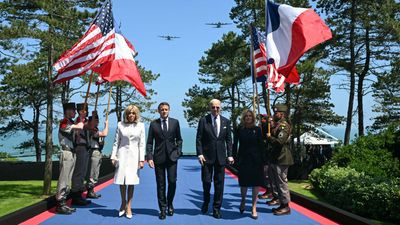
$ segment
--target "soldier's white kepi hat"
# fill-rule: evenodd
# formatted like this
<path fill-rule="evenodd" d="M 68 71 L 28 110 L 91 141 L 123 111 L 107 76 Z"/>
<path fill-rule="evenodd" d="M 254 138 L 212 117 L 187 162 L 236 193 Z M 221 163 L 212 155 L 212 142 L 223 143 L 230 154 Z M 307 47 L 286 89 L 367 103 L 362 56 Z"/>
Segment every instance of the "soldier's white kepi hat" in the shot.
<path fill-rule="evenodd" d="M 64 102 L 63 107 L 64 112 L 69 109 L 75 110 L 76 108 L 76 104 L 73 102 L 67 102 L 69 103 L 65 103 Z"/>
<path fill-rule="evenodd" d="M 276 112 L 287 112 L 288 107 L 286 106 L 288 105 L 277 103 L 279 104 L 276 104 L 273 108 L 275 113 Z"/>

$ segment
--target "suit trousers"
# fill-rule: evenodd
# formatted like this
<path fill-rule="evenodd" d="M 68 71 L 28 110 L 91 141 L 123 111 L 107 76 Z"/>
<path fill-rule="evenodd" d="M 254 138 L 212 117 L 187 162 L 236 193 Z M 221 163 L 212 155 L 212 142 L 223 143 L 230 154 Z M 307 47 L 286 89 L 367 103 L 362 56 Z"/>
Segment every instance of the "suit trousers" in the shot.
<path fill-rule="evenodd" d="M 167 206 L 172 205 L 176 190 L 177 172 L 177 161 L 175 162 L 172 161 L 168 159 L 167 158 L 166 162 L 159 164 L 155 164 L 155 172 L 157 187 L 157 194 L 159 207 L 160 211 L 165 211 L 167 207 Z M 168 185 L 167 198 L 166 195 L 166 175 L 167 174 L 168 181 Z"/>
<path fill-rule="evenodd" d="M 288 204 L 290 201 L 290 192 L 288 186 L 288 181 L 287 177 L 288 171 L 289 166 L 284 165 L 270 164 L 271 168 L 271 170 L 272 180 L 275 185 L 278 196 L 279 199 L 281 204 Z"/>
<path fill-rule="evenodd" d="M 70 188 L 69 184 L 70 184 L 72 177 L 73 172 L 74 170 L 76 157 L 74 153 L 69 150 L 61 150 L 60 159 L 60 166 L 59 164 L 60 169 L 59 180 L 58 178 L 57 189 L 56 200 L 59 201 L 66 200 L 68 193 L 69 195 Z"/>
<path fill-rule="evenodd" d="M 72 177 L 72 185 L 71 192 L 83 192 L 85 188 L 84 183 L 84 182 L 87 172 L 89 157 L 89 153 L 86 146 L 82 145 L 78 145 L 75 149 L 76 155 L 76 161 L 74 171 Z"/>
<path fill-rule="evenodd" d="M 220 209 L 222 204 L 224 187 L 225 171 L 225 167 L 224 165 L 220 165 L 218 164 L 220 163 L 216 162 L 213 164 L 204 164 L 202 167 L 201 173 L 203 186 L 203 195 L 204 203 L 207 204 L 210 202 L 210 192 L 212 180 L 213 177 L 214 183 L 214 191 L 213 208 L 214 210 L 218 210 Z"/>

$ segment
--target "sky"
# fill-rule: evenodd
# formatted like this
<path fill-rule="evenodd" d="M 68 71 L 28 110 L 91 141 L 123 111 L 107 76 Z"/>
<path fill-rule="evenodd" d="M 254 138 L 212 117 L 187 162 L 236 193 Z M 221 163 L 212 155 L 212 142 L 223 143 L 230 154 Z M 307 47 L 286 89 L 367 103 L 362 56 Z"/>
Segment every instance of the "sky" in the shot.
<path fill-rule="evenodd" d="M 155 102 L 168 101 L 171 106 L 171 117 L 179 119 L 183 127 L 188 127 L 183 111 L 182 103 L 189 88 L 198 83 L 198 61 L 211 46 L 221 38 L 223 34 L 232 31 L 240 33 L 234 24 L 215 29 L 204 24 L 219 21 L 233 23 L 229 17 L 229 12 L 236 3 L 232 0 L 203 0 L 199 1 L 187 0 L 170 0 L 166 1 L 154 0 L 139 1 L 129 0 L 113 0 L 113 13 L 117 24 L 121 24 L 122 33 L 135 47 L 139 54 L 136 58 L 141 65 L 155 73 L 159 73 L 160 77 L 153 83 L 152 87 L 158 93 L 154 97 Z M 345 81 L 345 77 L 332 76 L 331 83 L 332 101 L 335 105 L 334 111 L 345 117 L 347 110 L 348 95 L 346 91 L 337 89 L 337 85 Z M 373 115 L 370 109 L 374 102 L 370 95 L 365 100 L 365 125 L 372 125 L 370 119 Z M 159 37 L 159 35 L 179 36 L 180 38 L 171 41 L 167 41 Z M 110 121 L 115 118 L 112 114 Z M 357 124 L 353 124 L 354 130 Z M 94 87 L 90 90 L 95 91 Z"/>

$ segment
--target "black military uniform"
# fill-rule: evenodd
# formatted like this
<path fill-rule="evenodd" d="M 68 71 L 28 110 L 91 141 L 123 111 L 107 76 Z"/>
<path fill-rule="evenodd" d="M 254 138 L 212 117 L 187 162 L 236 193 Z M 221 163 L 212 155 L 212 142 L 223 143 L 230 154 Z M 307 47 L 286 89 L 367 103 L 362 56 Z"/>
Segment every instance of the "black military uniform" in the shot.
<path fill-rule="evenodd" d="M 89 132 L 86 125 L 87 120 L 86 116 L 87 116 L 88 109 L 87 104 L 81 103 L 82 104 L 77 104 L 77 108 L 78 116 L 76 123 L 82 122 L 85 123 L 85 126 L 83 130 L 77 130 L 75 133 L 75 137 L 76 145 L 75 149 L 76 155 L 76 161 L 74 171 L 72 176 L 71 191 L 72 204 L 77 205 L 84 206 L 91 203 L 91 201 L 86 199 L 82 197 L 82 193 L 85 191 L 85 187 L 84 182 L 86 175 L 88 166 L 89 156 Z M 81 110 L 85 110 L 87 114 L 83 117 L 78 114 Z"/>

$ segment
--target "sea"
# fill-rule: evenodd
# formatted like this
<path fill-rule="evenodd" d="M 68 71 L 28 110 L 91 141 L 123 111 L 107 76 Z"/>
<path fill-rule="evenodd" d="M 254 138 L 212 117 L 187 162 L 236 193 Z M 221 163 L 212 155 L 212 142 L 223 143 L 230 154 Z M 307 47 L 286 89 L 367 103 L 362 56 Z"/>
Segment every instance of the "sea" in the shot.
<path fill-rule="evenodd" d="M 0 152 L 6 152 L 17 158 L 22 161 L 36 161 L 35 153 L 33 148 L 29 149 L 17 149 L 17 146 L 21 143 L 30 139 L 32 135 L 24 132 L 18 132 L 10 136 L 4 137 L 0 137 Z M 195 145 L 196 137 L 196 128 L 188 127 L 184 128 L 181 128 L 181 132 L 183 141 L 183 148 L 182 150 L 184 155 L 195 155 L 196 153 Z M 107 156 L 111 155 L 112 149 L 113 144 L 115 139 L 116 128 L 114 127 L 109 129 L 109 135 L 105 139 L 105 146 L 103 150 L 103 154 Z M 343 127 L 324 127 L 323 129 L 340 140 L 343 140 L 345 128 Z M 54 144 L 58 144 L 57 128 L 54 128 L 53 139 Z M 40 132 L 40 136 L 44 141 L 45 134 L 44 132 Z M 42 161 L 45 161 L 44 148 L 43 150 Z M 54 154 L 53 160 L 58 160 L 58 156 Z M 352 139 L 356 136 L 356 132 L 352 132 Z M 147 126 L 146 131 L 147 133 Z"/>

